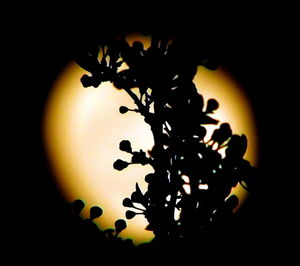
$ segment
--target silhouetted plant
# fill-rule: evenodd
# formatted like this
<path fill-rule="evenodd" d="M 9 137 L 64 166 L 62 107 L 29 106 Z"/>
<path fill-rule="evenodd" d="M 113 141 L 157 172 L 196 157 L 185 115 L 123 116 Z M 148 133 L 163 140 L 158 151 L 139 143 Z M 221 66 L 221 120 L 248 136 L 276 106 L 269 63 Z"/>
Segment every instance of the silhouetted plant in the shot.
<path fill-rule="evenodd" d="M 90 212 L 90 219 L 93 220 L 101 216 L 103 212 L 103 211 L 100 207 L 96 206 L 92 206 L 94 207 L 91 207 Z"/>
<path fill-rule="evenodd" d="M 118 219 L 115 223 L 115 229 L 109 228 L 104 230 L 98 227 L 94 221 L 96 219 L 101 217 L 103 213 L 103 209 L 98 206 L 92 206 L 90 209 L 90 217 L 85 220 L 81 214 L 85 206 L 84 202 L 79 199 L 70 204 L 69 221 L 70 225 L 68 225 L 72 236 L 75 241 L 75 248 L 80 249 L 83 247 L 89 252 L 89 251 L 93 250 L 109 248 L 117 249 L 122 248 L 128 248 L 133 247 L 133 243 L 131 239 L 126 239 L 124 240 L 118 236 L 127 226 L 126 221 L 122 219 Z"/>
<path fill-rule="evenodd" d="M 119 110 L 121 114 L 125 114 L 129 111 L 139 113 L 150 127 L 153 134 L 154 142 L 152 149 L 146 152 L 142 150 L 132 151 L 131 143 L 127 140 L 122 140 L 119 145 L 120 150 L 132 155 L 130 163 L 117 158 L 113 165 L 115 169 L 121 171 L 133 164 L 149 165 L 153 168 L 153 172 L 146 175 L 145 180 L 148 184 L 147 191 L 142 192 L 138 184 L 131 196 L 123 199 L 123 206 L 131 209 L 126 211 L 126 218 L 131 219 L 138 215 L 144 215 L 149 224 L 146 229 L 154 232 L 156 241 L 162 242 L 171 240 L 192 239 L 205 232 L 211 230 L 226 217 L 231 215 L 238 204 L 238 197 L 230 194 L 232 189 L 239 183 L 247 190 L 253 184 L 255 169 L 243 157 L 247 148 L 247 136 L 233 134 L 229 124 L 224 122 L 215 130 L 208 141 L 203 140 L 207 134 L 205 126 L 211 124 L 216 125 L 220 122 L 211 117 L 220 105 L 215 99 L 210 99 L 205 103 L 203 97 L 198 92 L 193 79 L 200 65 L 212 70 L 217 68 L 216 62 L 207 54 L 200 50 L 194 50 L 185 43 L 179 40 L 171 40 L 152 34 L 150 47 L 146 50 L 141 42 L 135 41 L 130 47 L 124 35 L 117 38 L 111 36 L 76 57 L 76 62 L 91 74 L 82 76 L 81 81 L 84 87 L 97 86 L 106 81 L 112 82 L 116 88 L 126 91 L 136 105 L 136 109 L 131 109 L 122 105 Z M 116 235 L 125 228 L 123 221 L 118 221 L 116 225 Z M 123 63 L 127 65 L 126 69 L 118 70 Z M 225 157 L 220 154 L 220 149 L 225 149 Z"/>

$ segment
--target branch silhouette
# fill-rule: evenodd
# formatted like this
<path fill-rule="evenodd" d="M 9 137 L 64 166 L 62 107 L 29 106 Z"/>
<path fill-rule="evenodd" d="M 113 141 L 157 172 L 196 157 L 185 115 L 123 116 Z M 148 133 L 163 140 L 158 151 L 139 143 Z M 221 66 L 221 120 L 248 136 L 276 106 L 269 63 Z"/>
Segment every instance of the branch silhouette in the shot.
<path fill-rule="evenodd" d="M 247 139 L 245 135 L 237 135 L 233 133 L 228 123 L 221 123 L 213 133 L 208 141 L 204 140 L 207 133 L 205 126 L 210 124 L 218 125 L 219 121 L 213 118 L 213 114 L 220 106 L 216 99 L 210 99 L 205 103 L 203 97 L 198 92 L 193 80 L 199 64 L 211 70 L 215 70 L 218 66 L 216 60 L 204 51 L 192 49 L 188 44 L 176 39 L 170 39 L 152 32 L 150 48 L 145 49 L 142 42 L 136 41 L 130 47 L 125 35 L 117 36 L 108 36 L 86 50 L 77 54 L 75 60 L 79 66 L 88 71 L 90 75 L 82 75 L 81 82 L 84 87 L 97 87 L 103 82 L 112 82 L 117 89 L 126 91 L 136 105 L 136 109 L 130 109 L 125 106 L 120 106 L 119 112 L 124 115 L 129 112 L 134 112 L 144 117 L 144 121 L 150 126 L 153 135 L 154 145 L 150 151 L 133 151 L 129 140 L 122 140 L 119 144 L 120 150 L 132 155 L 130 162 L 117 159 L 112 166 L 118 171 L 122 171 L 134 164 L 150 165 L 154 171 L 146 175 L 145 180 L 148 185 L 147 191 L 142 191 L 137 182 L 134 192 L 123 200 L 123 206 L 127 208 L 126 219 L 132 219 L 137 215 L 144 215 L 148 222 L 147 230 L 153 231 L 155 238 L 152 242 L 158 245 L 164 245 L 170 243 L 186 243 L 196 239 L 216 230 L 222 224 L 226 223 L 233 214 L 233 210 L 240 204 L 237 195 L 231 195 L 231 190 L 239 184 L 248 190 L 254 189 L 255 185 L 256 168 L 243 158 L 247 148 Z M 116 222 L 115 237 L 127 227 L 125 221 L 121 220 Z M 225 157 L 220 154 L 220 149 L 225 149 Z M 124 70 L 118 70 L 123 65 L 128 67 Z M 112 235 L 112 231 L 108 231 L 106 235 Z M 138 87 L 138 91 L 132 89 Z"/>

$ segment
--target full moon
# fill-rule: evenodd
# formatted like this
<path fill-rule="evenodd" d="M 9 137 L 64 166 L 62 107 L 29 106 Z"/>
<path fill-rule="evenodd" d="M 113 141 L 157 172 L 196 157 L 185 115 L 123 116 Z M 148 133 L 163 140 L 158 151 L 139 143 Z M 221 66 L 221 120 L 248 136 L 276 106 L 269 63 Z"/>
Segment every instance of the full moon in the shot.
<path fill-rule="evenodd" d="M 132 165 L 122 171 L 113 170 L 113 164 L 117 159 L 130 160 L 131 156 L 119 150 L 119 143 L 123 140 L 130 140 L 134 150 L 142 149 L 146 151 L 152 148 L 154 143 L 150 128 L 139 114 L 132 112 L 124 114 L 119 114 L 119 107 L 123 105 L 134 109 L 135 105 L 125 91 L 118 90 L 109 82 L 102 83 L 98 88 L 84 88 L 80 81 L 81 76 L 87 73 L 74 62 L 70 62 L 57 78 L 50 93 L 45 109 L 44 124 L 44 140 L 50 164 L 52 168 L 57 186 L 67 201 L 71 202 L 77 199 L 82 199 L 86 205 L 83 216 L 88 217 L 89 208 L 96 205 L 101 207 L 104 211 L 102 216 L 95 220 L 100 229 L 114 228 L 114 222 L 121 218 L 126 220 L 125 215 L 126 208 L 122 206 L 123 199 L 130 196 L 135 189 L 135 184 L 138 183 L 143 191 L 147 191 L 147 185 L 144 180 L 145 175 L 154 171 L 150 166 Z M 219 108 L 213 117 L 221 122 L 228 122 L 234 134 L 246 134 L 248 141 L 248 146 L 245 158 L 255 166 L 258 160 L 258 146 L 257 131 L 251 105 L 239 83 L 220 65 L 217 70 L 212 71 L 199 66 L 194 81 L 199 93 L 204 97 L 205 102 L 212 97 L 219 102 Z M 124 238 L 130 238 L 137 244 L 150 241 L 154 236 L 152 232 L 145 230 L 147 222 L 143 215 L 139 215 L 127 222 L 127 228 L 119 235 Z M 241 206 L 247 197 L 247 192 L 239 185 L 231 192 L 239 197 Z M 149 37 L 133 35 L 127 38 L 130 44 L 137 40 L 143 42 L 145 47 L 149 46 Z M 217 126 L 208 126 L 207 140 Z"/>

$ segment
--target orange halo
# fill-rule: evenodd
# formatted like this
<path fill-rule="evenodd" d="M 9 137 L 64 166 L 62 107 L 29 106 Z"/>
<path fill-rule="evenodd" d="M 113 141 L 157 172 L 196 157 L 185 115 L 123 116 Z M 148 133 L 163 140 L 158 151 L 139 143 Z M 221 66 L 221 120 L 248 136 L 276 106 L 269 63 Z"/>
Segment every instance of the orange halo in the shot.
<path fill-rule="evenodd" d="M 112 164 L 117 159 L 131 159 L 118 149 L 119 142 L 124 139 L 130 140 L 134 149 L 149 150 L 153 145 L 153 141 L 151 131 L 148 125 L 143 121 L 142 117 L 134 113 L 121 115 L 118 110 L 121 105 L 135 108 L 129 96 L 123 91 L 116 90 L 110 82 L 103 83 L 97 88 L 83 88 L 80 82 L 80 78 L 85 72 L 72 61 L 59 76 L 54 84 L 45 110 L 44 129 L 45 143 L 52 168 L 56 177 L 57 185 L 70 202 L 78 198 L 83 199 L 86 204 L 84 216 L 88 216 L 88 211 L 91 206 L 97 205 L 104 209 L 104 215 L 96 220 L 99 227 L 104 229 L 113 227 L 116 220 L 120 218 L 125 219 L 125 209 L 122 205 L 122 200 L 130 195 L 134 190 L 135 183 L 138 182 L 142 190 L 146 192 L 147 186 L 143 178 L 146 174 L 153 171 L 150 166 L 132 166 L 120 172 L 113 169 Z M 257 164 L 258 142 L 255 122 L 250 104 L 241 87 L 227 71 L 221 66 L 214 72 L 198 66 L 198 72 L 194 79 L 196 86 L 206 101 L 210 98 L 214 98 L 218 100 L 220 106 L 213 117 L 222 122 L 228 122 L 235 134 L 245 134 L 248 139 L 248 147 L 245 157 L 253 166 Z M 154 233 L 144 230 L 147 222 L 141 214 L 127 222 L 128 226 L 126 230 L 119 235 L 125 238 L 132 238 L 135 244 L 150 241 Z M 248 194 L 241 186 L 237 186 L 232 193 L 237 194 L 242 205 Z M 149 46 L 149 38 L 136 36 L 129 37 L 129 44 L 138 39 Z M 208 136 L 216 126 L 208 126 Z"/>

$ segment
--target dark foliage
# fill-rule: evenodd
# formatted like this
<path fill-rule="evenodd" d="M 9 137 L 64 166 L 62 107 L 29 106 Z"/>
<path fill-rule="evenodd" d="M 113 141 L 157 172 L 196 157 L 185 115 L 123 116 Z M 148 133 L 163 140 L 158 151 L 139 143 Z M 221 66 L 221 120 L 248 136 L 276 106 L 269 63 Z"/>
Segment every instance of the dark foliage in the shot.
<path fill-rule="evenodd" d="M 116 220 L 114 229 L 110 228 L 104 230 L 98 227 L 94 221 L 96 219 L 102 216 L 103 210 L 98 206 L 94 206 L 90 208 L 90 217 L 86 219 L 82 218 L 81 214 L 83 209 L 84 209 L 85 203 L 81 200 L 78 199 L 71 204 L 68 204 L 65 213 L 66 217 L 67 225 L 65 229 L 71 237 L 72 241 L 70 241 L 72 246 L 71 248 L 74 253 L 83 253 L 93 255 L 93 252 L 109 250 L 113 249 L 116 250 L 125 249 L 134 247 L 131 239 L 126 239 L 124 240 L 118 236 L 127 226 L 126 222 L 122 219 Z"/>
<path fill-rule="evenodd" d="M 132 99 L 136 105 L 136 109 L 132 110 L 122 105 L 119 110 L 121 114 L 125 114 L 129 111 L 134 111 L 144 117 L 144 121 L 150 126 L 155 144 L 150 151 L 133 151 L 130 142 L 126 140 L 121 141 L 119 145 L 120 150 L 131 154 L 132 158 L 129 163 L 119 159 L 112 166 L 117 170 L 123 170 L 132 164 L 151 165 L 154 171 L 145 176 L 145 180 L 148 184 L 148 191 L 142 192 L 137 183 L 135 191 L 129 197 L 124 199 L 123 206 L 131 209 L 126 212 L 126 219 L 132 219 L 138 214 L 144 215 L 149 224 L 146 229 L 154 232 L 155 238 L 153 243 L 161 245 L 165 243 L 183 243 L 200 238 L 204 239 L 206 235 L 218 232 L 220 225 L 227 224 L 239 202 L 238 196 L 230 195 L 232 189 L 239 184 L 250 190 L 255 186 L 256 169 L 249 164 L 243 157 L 247 148 L 247 139 L 245 135 L 237 135 L 233 134 L 229 124 L 224 122 L 215 130 L 209 140 L 205 142 L 206 130 L 205 126 L 211 124 L 216 125 L 220 122 L 211 117 L 220 104 L 214 99 L 210 99 L 205 103 L 203 97 L 198 92 L 193 80 L 197 67 L 201 65 L 211 70 L 217 69 L 217 65 L 214 59 L 203 51 L 190 47 L 180 40 L 170 40 L 162 35 L 151 34 L 151 47 L 146 50 L 141 42 L 135 41 L 131 47 L 124 36 L 107 36 L 76 56 L 76 62 L 91 74 L 82 76 L 81 81 L 84 87 L 97 87 L 103 82 L 112 82 L 117 89 L 125 90 Z M 123 220 L 116 222 L 115 236 L 127 227 Z M 128 68 L 120 71 L 119 67 L 126 63 Z M 218 152 L 222 149 L 226 149 L 224 157 Z M 183 188 L 189 186 L 189 191 Z M 176 212 L 181 213 L 177 218 Z"/>

